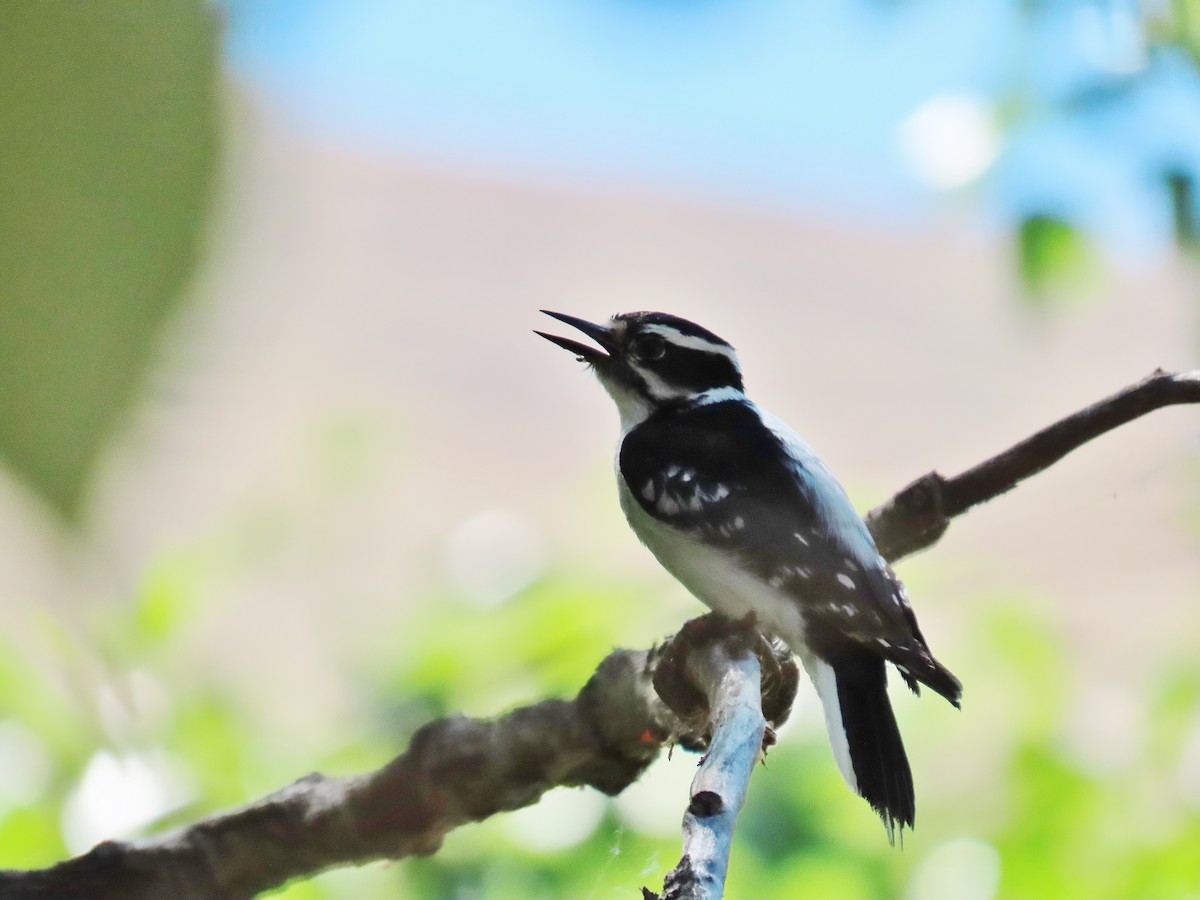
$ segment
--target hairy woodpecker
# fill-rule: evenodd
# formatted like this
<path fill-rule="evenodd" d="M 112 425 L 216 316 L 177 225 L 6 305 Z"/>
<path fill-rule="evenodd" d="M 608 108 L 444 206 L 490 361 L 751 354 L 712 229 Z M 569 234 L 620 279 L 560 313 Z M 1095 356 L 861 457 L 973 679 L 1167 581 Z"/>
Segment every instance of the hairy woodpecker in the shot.
<path fill-rule="evenodd" d="M 891 662 L 914 693 L 921 682 L 959 707 L 961 682 L 931 655 L 899 579 L 882 557 L 839 482 L 812 449 L 779 420 L 761 410 L 745 396 L 739 361 L 731 344 L 689 320 L 658 312 L 624 313 L 604 324 L 543 310 L 591 338 L 599 348 L 563 337 L 536 332 L 589 364 L 617 405 L 623 432 L 616 461 L 620 503 L 632 529 L 666 569 L 709 608 L 734 619 L 753 613 L 758 626 L 782 639 L 799 656 L 821 700 L 833 752 L 845 781 L 879 813 L 892 839 L 895 829 L 914 826 L 915 804 L 912 776 L 886 690 L 885 663 Z"/>

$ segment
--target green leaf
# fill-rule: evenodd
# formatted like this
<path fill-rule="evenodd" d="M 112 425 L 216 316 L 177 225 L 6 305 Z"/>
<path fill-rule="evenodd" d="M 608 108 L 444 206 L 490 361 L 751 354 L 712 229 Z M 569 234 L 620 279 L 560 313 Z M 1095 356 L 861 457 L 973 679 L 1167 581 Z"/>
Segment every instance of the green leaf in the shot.
<path fill-rule="evenodd" d="M 1177 244 L 1182 250 L 1193 251 L 1200 249 L 1200 224 L 1197 220 L 1198 215 L 1195 178 L 1191 173 L 1180 170 L 1170 170 L 1164 175 L 1172 210 L 1174 231 Z"/>
<path fill-rule="evenodd" d="M 210 5 L 202 0 L 166 3 L 120 0 L 99 3 L 30 2 L 0 4 L 0 126 L 0 365 L 0 454 L 15 473 L 64 515 L 76 515 L 96 453 L 129 402 L 150 357 L 152 341 L 194 269 L 216 164 L 217 26 Z"/>
<path fill-rule="evenodd" d="M 1025 285 L 1033 299 L 1045 300 L 1049 292 L 1056 289 L 1077 285 L 1088 272 L 1091 259 L 1084 238 L 1065 220 L 1046 214 L 1036 214 L 1028 217 L 1021 223 L 1018 235 L 1018 245 L 1020 272 Z"/>

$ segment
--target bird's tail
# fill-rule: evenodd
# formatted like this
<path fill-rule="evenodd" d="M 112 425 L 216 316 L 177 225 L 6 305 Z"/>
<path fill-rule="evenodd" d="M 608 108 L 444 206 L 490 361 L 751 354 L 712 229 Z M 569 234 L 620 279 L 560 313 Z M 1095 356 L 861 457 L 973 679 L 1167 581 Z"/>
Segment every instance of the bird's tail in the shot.
<path fill-rule="evenodd" d="M 823 705 L 826 723 L 836 760 L 847 784 L 868 802 L 883 820 L 890 841 L 894 843 L 896 829 L 912 828 L 915 818 L 915 798 L 911 772 L 887 692 L 884 660 L 865 649 L 847 648 L 824 659 L 816 658 L 809 670 Z"/>

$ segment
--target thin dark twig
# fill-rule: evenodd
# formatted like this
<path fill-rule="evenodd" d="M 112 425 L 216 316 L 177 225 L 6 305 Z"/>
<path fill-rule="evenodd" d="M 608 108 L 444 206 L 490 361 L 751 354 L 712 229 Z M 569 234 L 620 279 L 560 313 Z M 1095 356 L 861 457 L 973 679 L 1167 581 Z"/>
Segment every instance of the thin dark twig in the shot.
<path fill-rule="evenodd" d="M 1007 492 L 1026 479 L 1042 471 L 1091 440 L 1152 411 L 1172 405 L 1200 403 L 1200 371 L 1173 374 L 1158 370 L 1142 381 L 1061 420 L 957 476 L 948 479 L 936 472 L 929 472 L 867 515 L 867 522 L 884 557 L 893 561 L 932 546 L 945 532 L 951 520 L 978 505 Z"/>

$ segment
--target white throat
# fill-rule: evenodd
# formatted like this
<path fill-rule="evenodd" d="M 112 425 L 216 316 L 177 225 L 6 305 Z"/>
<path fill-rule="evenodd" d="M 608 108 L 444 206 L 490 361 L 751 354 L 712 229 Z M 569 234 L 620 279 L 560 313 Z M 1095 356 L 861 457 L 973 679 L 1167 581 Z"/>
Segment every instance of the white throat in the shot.
<path fill-rule="evenodd" d="M 631 389 L 624 385 L 601 378 L 601 383 L 612 398 L 616 404 L 620 420 L 622 437 L 627 434 L 640 424 L 653 413 L 656 407 L 654 403 L 638 392 Z"/>
<path fill-rule="evenodd" d="M 601 383 L 615 402 L 620 419 L 622 438 L 640 424 L 665 402 L 684 402 L 690 405 L 701 406 L 733 400 L 746 401 L 745 394 L 740 390 L 731 386 L 713 388 L 694 394 L 674 394 L 662 399 L 658 398 L 651 399 L 619 382 L 607 380 L 601 377 Z"/>

